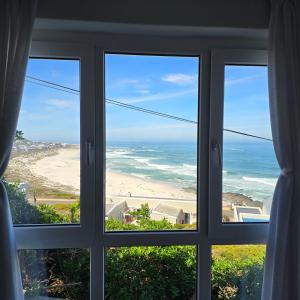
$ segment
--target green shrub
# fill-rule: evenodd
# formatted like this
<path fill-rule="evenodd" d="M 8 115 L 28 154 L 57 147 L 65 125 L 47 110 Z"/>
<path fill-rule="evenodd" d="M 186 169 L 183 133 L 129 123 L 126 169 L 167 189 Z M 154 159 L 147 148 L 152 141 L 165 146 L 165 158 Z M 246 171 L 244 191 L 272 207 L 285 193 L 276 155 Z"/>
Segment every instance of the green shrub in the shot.
<path fill-rule="evenodd" d="M 111 248 L 106 250 L 105 287 L 105 299 L 116 299 L 190 299 L 195 291 L 196 265 L 196 246 L 160 246 L 154 247 L 138 247 L 116 248 Z"/>
<path fill-rule="evenodd" d="M 110 248 L 106 250 L 105 289 L 105 299 L 139 299 L 143 300 L 158 299 L 190 299 L 195 292 L 196 272 L 196 246 L 159 246 L 157 247 L 132 247 Z M 77 300 L 88 299 L 89 289 L 89 254 L 88 250 L 70 249 L 62 249 L 58 250 L 21 250 L 20 255 L 21 268 L 24 287 L 28 296 L 37 295 L 59 297 Z M 212 300 L 222 299 L 231 300 L 253 300 L 260 299 L 265 250 L 264 246 L 214 246 L 212 260 Z M 30 224 L 79 222 L 79 215 L 80 207 L 79 202 L 70 206 L 69 213 L 61 213 L 51 206 L 45 204 L 34 206 L 27 202 L 25 195 L 18 188 L 18 184 L 11 184 L 5 183 L 9 199 L 14 224 Z M 166 220 L 154 221 L 150 219 L 147 206 L 143 206 L 134 216 L 138 220 L 137 224 L 124 224 L 120 221 L 111 219 L 106 220 L 106 229 L 118 231 L 131 230 L 194 229 L 195 225 L 187 226 L 173 225 Z"/>

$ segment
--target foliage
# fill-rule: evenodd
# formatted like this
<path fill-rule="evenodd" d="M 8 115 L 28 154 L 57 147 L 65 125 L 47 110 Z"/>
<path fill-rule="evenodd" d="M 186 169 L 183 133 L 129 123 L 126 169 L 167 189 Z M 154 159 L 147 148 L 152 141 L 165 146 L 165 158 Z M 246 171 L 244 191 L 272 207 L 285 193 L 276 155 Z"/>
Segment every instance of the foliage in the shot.
<path fill-rule="evenodd" d="M 132 247 L 108 248 L 106 252 L 105 287 L 106 299 L 190 299 L 195 292 L 196 274 L 196 246 L 152 246 L 150 247 Z M 24 287 L 28 296 L 37 295 L 59 297 L 77 300 L 88 299 L 89 288 L 89 251 L 84 249 L 55 249 L 51 250 L 22 250 L 19 255 Z M 265 247 L 260 245 L 254 246 L 241 245 L 243 246 L 214 246 L 212 252 L 212 300 L 220 299 L 233 300 L 241 299 L 246 300 L 260 299 Z M 36 206 L 27 202 L 26 196 L 18 187 L 18 183 L 12 184 L 5 183 L 8 195 L 14 223 L 19 224 L 65 223 L 79 222 L 79 216 L 80 206 L 78 201 L 69 207 L 69 214 L 61 213 L 51 206 L 45 204 Z M 187 226 L 173 225 L 166 220 L 156 221 L 150 219 L 149 207 L 145 205 L 134 214 L 138 224 L 124 224 L 120 221 L 112 219 L 106 220 L 106 229 L 116 231 L 178 229 L 195 229 L 195 224 Z"/>
<path fill-rule="evenodd" d="M 261 289 L 265 251 L 265 246 L 261 245 L 253 246 L 255 245 L 244 245 L 240 246 L 213 246 L 212 265 L 212 299 L 241 299 L 250 300 L 260 299 L 261 293 Z"/>
<path fill-rule="evenodd" d="M 139 247 L 111 248 L 106 251 L 105 286 L 105 299 L 191 299 L 195 289 L 196 265 L 196 246 L 160 246 L 152 247 Z M 116 283 L 118 283 L 118 287 L 116 289 Z"/>
<path fill-rule="evenodd" d="M 139 208 L 135 211 L 129 212 L 129 214 L 136 218 L 139 221 L 145 221 L 150 219 L 150 209 L 148 203 L 144 203 L 146 204 L 141 204 L 141 208 Z"/>
<path fill-rule="evenodd" d="M 80 201 L 76 201 L 76 202 L 70 205 L 70 219 L 71 223 L 79 223 L 80 221 Z"/>
<path fill-rule="evenodd" d="M 39 296 L 62 297 L 65 299 L 72 299 L 77 300 L 88 299 L 89 291 L 89 251 L 84 249 L 53 249 L 49 250 L 23 250 L 19 251 L 19 257 L 23 281 L 23 286 L 26 291 L 25 296 Z"/>
<path fill-rule="evenodd" d="M 7 193 L 10 205 L 11 212 L 14 225 L 15 224 L 39 224 L 42 216 L 36 207 L 32 205 L 26 200 L 26 194 L 19 189 L 19 183 L 8 183 L 3 181 L 6 188 Z"/>
<path fill-rule="evenodd" d="M 69 221 L 67 217 L 63 215 L 58 213 L 54 208 L 49 205 L 45 204 L 33 205 L 27 201 L 25 193 L 20 190 L 17 183 L 8 183 L 4 181 L 10 205 L 11 212 L 14 225 L 15 224 L 36 224 L 59 223 L 63 223 Z"/>
<path fill-rule="evenodd" d="M 38 211 L 40 214 L 39 224 L 53 224 L 65 223 L 69 223 L 69 218 L 66 216 L 59 213 L 51 206 L 47 204 L 38 204 L 36 207 Z"/>
<path fill-rule="evenodd" d="M 24 135 L 23 131 L 19 130 L 16 130 L 15 139 L 16 140 L 24 140 Z"/>

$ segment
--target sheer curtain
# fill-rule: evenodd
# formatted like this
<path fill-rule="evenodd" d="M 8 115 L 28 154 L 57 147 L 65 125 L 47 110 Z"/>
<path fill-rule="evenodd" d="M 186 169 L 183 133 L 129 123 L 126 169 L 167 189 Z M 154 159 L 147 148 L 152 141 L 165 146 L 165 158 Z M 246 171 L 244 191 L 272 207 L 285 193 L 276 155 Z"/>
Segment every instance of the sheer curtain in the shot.
<path fill-rule="evenodd" d="M 26 68 L 36 7 L 36 0 L 0 0 L 0 178 L 2 178 L 8 163 L 11 150 L 15 135 Z M 16 248 L 13 226 L 7 195 L 2 180 L 0 180 L 0 274 L 1 278 L 0 283 L 0 298 L 7 300 L 18 300 L 23 299 L 23 292 Z"/>
<path fill-rule="evenodd" d="M 265 265 L 262 299 L 267 300 L 300 299 L 300 95 L 299 34 L 299 13 L 296 8 L 296 2 L 292 0 L 271 0 L 271 16 L 269 30 L 269 87 L 271 122 L 274 146 L 279 165 L 282 171 L 275 190 L 272 207 Z"/>

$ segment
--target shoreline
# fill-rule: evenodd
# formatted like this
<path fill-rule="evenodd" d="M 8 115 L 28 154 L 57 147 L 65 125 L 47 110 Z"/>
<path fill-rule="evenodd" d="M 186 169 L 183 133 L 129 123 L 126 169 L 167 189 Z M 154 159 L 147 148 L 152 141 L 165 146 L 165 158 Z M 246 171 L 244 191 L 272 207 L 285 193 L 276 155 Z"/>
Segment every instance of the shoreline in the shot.
<path fill-rule="evenodd" d="M 37 185 L 42 189 L 55 189 L 59 190 L 63 193 L 73 194 L 78 197 L 80 190 L 80 180 L 79 145 L 68 145 L 49 149 L 32 151 L 21 153 L 12 157 L 8 171 L 21 180 L 26 181 L 31 185 Z M 196 193 L 194 190 L 180 187 L 168 182 L 163 182 L 151 179 L 147 179 L 129 174 L 106 170 L 106 191 L 107 195 L 106 199 L 107 203 L 114 203 L 125 199 L 130 207 L 138 207 L 142 204 L 148 202 L 151 209 L 161 202 L 183 209 L 187 212 L 197 213 Z M 223 214 L 231 218 L 232 213 L 231 204 L 237 205 L 263 207 L 263 202 L 257 201 L 241 194 L 233 193 L 223 193 Z M 73 199 L 64 199 L 50 195 L 48 196 L 39 197 L 42 203 L 60 201 L 76 201 Z"/>

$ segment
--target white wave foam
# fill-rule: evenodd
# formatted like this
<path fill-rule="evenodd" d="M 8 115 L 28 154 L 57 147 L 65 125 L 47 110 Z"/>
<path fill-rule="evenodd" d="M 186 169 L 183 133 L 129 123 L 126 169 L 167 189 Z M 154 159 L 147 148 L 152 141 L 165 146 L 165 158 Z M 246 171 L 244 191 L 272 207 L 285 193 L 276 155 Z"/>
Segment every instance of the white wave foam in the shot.
<path fill-rule="evenodd" d="M 134 157 L 130 157 L 140 163 L 148 165 L 150 160 L 151 159 L 146 158 Z"/>
<path fill-rule="evenodd" d="M 148 177 L 148 176 L 141 174 L 134 173 L 130 173 L 131 176 L 132 174 L 132 176 L 144 179 L 147 179 Z"/>
<path fill-rule="evenodd" d="M 275 187 L 276 185 L 276 179 L 264 178 L 256 178 L 244 176 L 241 178 L 246 181 L 254 182 L 263 184 Z"/>
<path fill-rule="evenodd" d="M 119 149 L 115 150 L 108 150 L 106 153 L 106 158 L 121 158 L 128 155 L 132 153 L 133 152 L 126 150 L 122 150 Z"/>

